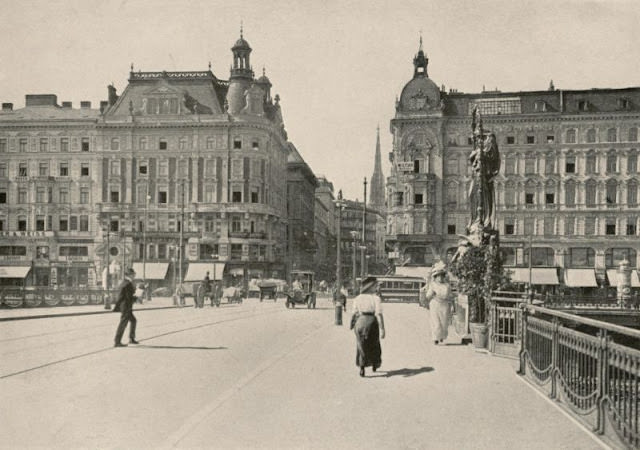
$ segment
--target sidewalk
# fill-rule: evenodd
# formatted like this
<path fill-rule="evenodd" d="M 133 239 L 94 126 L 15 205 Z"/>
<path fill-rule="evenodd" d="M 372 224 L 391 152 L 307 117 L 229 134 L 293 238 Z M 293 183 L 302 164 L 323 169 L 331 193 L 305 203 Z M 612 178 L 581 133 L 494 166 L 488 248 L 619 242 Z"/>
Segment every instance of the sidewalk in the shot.
<path fill-rule="evenodd" d="M 105 309 L 104 305 L 82 305 L 26 308 L 8 308 L 4 307 L 0 309 L 0 322 L 5 321 L 33 319 L 56 317 L 63 317 L 79 315 L 86 315 L 105 314 L 112 313 L 113 303 L 110 309 Z M 171 297 L 155 297 L 149 301 L 145 301 L 141 304 L 137 302 L 134 306 L 134 311 L 139 311 L 172 308 L 176 308 Z M 192 306 L 192 301 L 190 304 L 188 299 L 187 307 Z"/>

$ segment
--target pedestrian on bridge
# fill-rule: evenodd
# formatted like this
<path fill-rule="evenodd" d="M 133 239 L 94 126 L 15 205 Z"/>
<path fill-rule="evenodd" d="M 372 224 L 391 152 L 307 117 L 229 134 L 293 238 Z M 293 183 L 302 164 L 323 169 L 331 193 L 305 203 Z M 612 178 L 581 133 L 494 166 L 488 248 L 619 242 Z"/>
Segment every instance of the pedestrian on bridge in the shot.
<path fill-rule="evenodd" d="M 135 338 L 137 321 L 133 313 L 133 304 L 136 302 L 135 289 L 132 281 L 135 276 L 135 272 L 133 268 L 128 268 L 125 272 L 125 276 L 118 289 L 118 297 L 113 311 L 121 313 L 120 321 L 115 336 L 115 347 L 125 347 L 126 345 L 121 342 L 122 337 L 126 328 L 127 324 L 130 324 L 129 335 L 131 344 L 140 344 Z"/>
<path fill-rule="evenodd" d="M 438 261 L 433 266 L 431 273 L 431 281 L 425 288 L 425 298 L 426 306 L 429 311 L 432 338 L 435 344 L 441 343 L 448 337 L 448 326 L 451 321 L 452 309 L 451 287 L 447 279 L 447 270 L 446 266 L 442 261 Z"/>
<path fill-rule="evenodd" d="M 381 352 L 380 339 L 385 337 L 385 329 L 382 311 L 382 305 L 380 296 L 376 294 L 377 284 L 377 279 L 374 277 L 368 277 L 363 282 L 360 290 L 360 294 L 353 300 L 353 315 L 351 321 L 351 326 L 354 330 L 357 343 L 357 347 L 356 364 L 359 368 L 359 373 L 362 378 L 365 374 L 365 367 L 371 367 L 374 373 L 381 365 Z"/>

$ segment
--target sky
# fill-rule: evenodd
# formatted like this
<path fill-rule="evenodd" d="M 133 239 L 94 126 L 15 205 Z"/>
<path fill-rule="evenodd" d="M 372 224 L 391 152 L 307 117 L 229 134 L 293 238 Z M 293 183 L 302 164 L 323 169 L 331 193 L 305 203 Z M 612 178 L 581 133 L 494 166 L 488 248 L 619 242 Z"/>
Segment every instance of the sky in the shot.
<path fill-rule="evenodd" d="M 389 124 L 395 113 L 395 99 L 413 75 L 412 60 L 418 49 L 420 34 L 429 62 L 428 75 L 436 84 L 470 93 L 496 88 L 502 91 L 546 90 L 551 78 L 558 89 L 608 88 L 640 86 L 640 3 L 636 0 L 534 0 L 405 0 L 401 1 L 303 0 L 236 1 L 230 0 L 67 0 L 0 0 L 3 22 L 3 44 L 0 48 L 0 102 L 14 102 L 14 109 L 24 106 L 25 94 L 56 93 L 59 102 L 91 100 L 94 107 L 107 98 L 107 85 L 113 82 L 120 94 L 126 86 L 131 62 L 138 71 L 177 71 L 206 70 L 210 61 L 216 77 L 228 80 L 232 56 L 230 48 L 239 36 L 242 21 L 245 38 L 253 49 L 251 60 L 257 77 L 264 67 L 273 85 L 272 96 L 279 93 L 287 134 L 316 175 L 323 175 L 349 199 L 362 199 L 364 176 L 369 180 L 373 172 L 377 125 L 380 129 L 383 172 L 386 178 L 390 169 L 388 154 L 393 150 Z"/>

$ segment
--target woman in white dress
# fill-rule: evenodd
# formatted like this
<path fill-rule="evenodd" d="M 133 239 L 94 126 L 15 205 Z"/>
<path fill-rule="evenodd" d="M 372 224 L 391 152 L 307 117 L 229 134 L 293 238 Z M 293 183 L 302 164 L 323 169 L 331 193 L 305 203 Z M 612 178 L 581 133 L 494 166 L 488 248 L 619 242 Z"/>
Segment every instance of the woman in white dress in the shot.
<path fill-rule="evenodd" d="M 447 338 L 448 332 L 448 327 L 451 322 L 452 306 L 451 288 L 446 276 L 447 274 L 445 264 L 440 261 L 434 264 L 431 274 L 431 280 L 425 289 L 425 297 L 426 305 L 429 310 L 432 338 L 435 344 L 441 343 Z"/>

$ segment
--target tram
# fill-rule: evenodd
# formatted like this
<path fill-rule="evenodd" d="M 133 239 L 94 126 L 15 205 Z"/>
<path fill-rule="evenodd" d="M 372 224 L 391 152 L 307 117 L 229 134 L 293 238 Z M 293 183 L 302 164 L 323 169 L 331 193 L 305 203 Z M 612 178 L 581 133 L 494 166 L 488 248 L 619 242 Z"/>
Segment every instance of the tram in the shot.
<path fill-rule="evenodd" d="M 423 277 L 396 275 L 382 275 L 376 276 L 380 292 L 380 296 L 383 302 L 393 302 L 416 303 L 420 303 L 420 289 L 425 286 L 426 281 Z"/>

